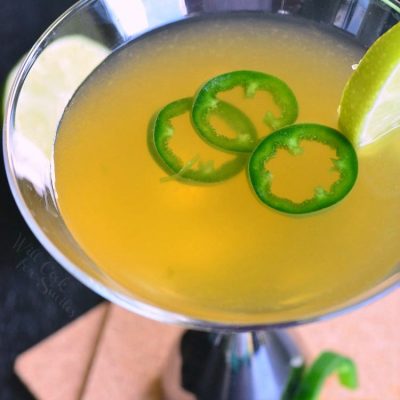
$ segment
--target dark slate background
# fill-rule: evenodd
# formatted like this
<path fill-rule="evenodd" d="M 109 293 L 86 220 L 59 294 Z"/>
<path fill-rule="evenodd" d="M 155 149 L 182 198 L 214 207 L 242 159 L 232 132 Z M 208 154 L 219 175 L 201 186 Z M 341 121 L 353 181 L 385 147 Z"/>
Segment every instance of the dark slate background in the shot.
<path fill-rule="evenodd" d="M 39 244 L 27 227 L 15 205 L 7 183 L 1 154 L 0 169 L 0 400 L 18 400 L 33 399 L 13 372 L 13 363 L 16 356 L 71 321 L 98 303 L 101 299 L 74 279 L 57 264 Z M 74 2 L 73 0 L 0 0 L 0 85 L 2 86 L 8 72 L 17 61 L 34 43 L 47 26 Z"/>

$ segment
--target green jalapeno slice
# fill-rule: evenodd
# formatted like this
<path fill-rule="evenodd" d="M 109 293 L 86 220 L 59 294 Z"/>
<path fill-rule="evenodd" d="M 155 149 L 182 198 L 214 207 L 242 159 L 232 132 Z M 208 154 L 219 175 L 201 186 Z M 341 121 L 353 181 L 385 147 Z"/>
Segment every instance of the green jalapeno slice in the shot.
<path fill-rule="evenodd" d="M 212 160 L 205 162 L 196 157 L 185 164 L 178 155 L 175 154 L 169 145 L 170 140 L 175 132 L 170 120 L 192 110 L 193 98 L 184 98 L 168 104 L 164 108 L 160 110 L 155 119 L 153 127 L 153 144 L 158 156 L 163 161 L 161 167 L 171 175 L 168 179 L 176 179 L 181 181 L 185 181 L 203 183 L 214 183 L 222 181 L 232 177 L 240 172 L 244 167 L 247 161 L 247 157 L 240 154 L 216 168 Z M 220 102 L 215 109 L 215 113 L 222 118 L 235 130 L 239 131 L 245 128 L 249 130 L 255 130 L 255 129 L 248 117 L 235 107 L 225 102 Z M 198 163 L 198 167 L 193 166 Z"/>
<path fill-rule="evenodd" d="M 356 180 L 358 172 L 358 164 L 356 152 L 350 142 L 339 131 L 326 126 L 315 124 L 296 124 L 281 129 L 272 133 L 261 141 L 250 157 L 248 173 L 250 182 L 255 192 L 263 203 L 279 211 L 292 214 L 300 214 L 313 212 L 331 206 L 345 197 L 350 191 Z M 285 149 L 294 155 L 301 153 L 302 149 L 300 145 L 302 140 L 309 141 L 315 141 L 327 145 L 336 151 L 337 159 L 332 160 L 333 164 L 333 169 L 339 172 L 339 177 L 331 186 L 329 192 L 320 187 L 316 187 L 314 196 L 299 203 L 274 195 L 271 190 L 273 177 L 265 164 L 274 157 L 279 148 Z"/>
<path fill-rule="evenodd" d="M 251 98 L 259 90 L 269 92 L 272 96 L 274 101 L 281 111 L 281 116 L 274 116 L 272 112 L 267 112 L 264 117 L 264 123 L 273 130 L 278 129 L 290 124 L 294 123 L 298 115 L 298 106 L 296 98 L 294 94 L 287 84 L 278 78 L 261 72 L 244 70 L 242 71 L 234 71 L 220 75 L 206 82 L 200 89 L 195 97 L 192 113 L 193 122 L 200 136 L 208 143 L 219 149 L 234 152 L 251 152 L 258 142 L 257 137 L 253 132 L 240 130 L 235 138 L 230 138 L 217 132 L 210 122 L 210 114 L 217 108 L 221 101 L 217 97 L 218 93 L 230 90 L 238 86 L 243 88 L 246 97 Z"/>
<path fill-rule="evenodd" d="M 319 400 L 323 385 L 328 377 L 333 374 L 337 374 L 340 382 L 343 387 L 354 390 L 358 387 L 358 379 L 357 368 L 354 362 L 350 359 L 339 354 L 331 352 L 323 352 L 305 373 L 303 378 L 295 395 L 290 398 L 294 400 Z"/>

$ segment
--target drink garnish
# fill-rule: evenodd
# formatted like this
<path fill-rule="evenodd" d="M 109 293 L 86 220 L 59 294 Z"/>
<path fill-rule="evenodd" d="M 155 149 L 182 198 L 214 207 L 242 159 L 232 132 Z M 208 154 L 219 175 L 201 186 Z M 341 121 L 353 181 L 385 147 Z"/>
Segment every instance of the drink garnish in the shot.
<path fill-rule="evenodd" d="M 200 89 L 195 97 L 192 113 L 192 118 L 195 126 L 200 136 L 209 144 L 221 150 L 241 153 L 246 152 L 251 152 L 257 144 L 257 137 L 250 132 L 239 129 L 235 138 L 230 138 L 217 132 L 210 122 L 210 115 L 218 106 L 221 101 L 217 97 L 218 93 L 228 91 L 238 86 L 243 88 L 245 96 L 249 98 L 253 97 L 257 91 L 268 91 L 272 96 L 274 101 L 281 111 L 281 116 L 274 116 L 272 112 L 266 112 L 264 119 L 264 123 L 273 130 L 275 130 L 295 122 L 298 115 L 298 105 L 295 95 L 286 83 L 274 76 L 255 71 L 247 71 L 243 70 L 226 73 L 215 77 L 206 82 Z"/>
<path fill-rule="evenodd" d="M 52 158 L 55 135 L 59 123 L 64 111 L 77 88 L 97 65 L 106 58 L 110 50 L 94 40 L 82 35 L 67 35 L 56 40 L 47 45 L 32 67 L 25 81 L 18 98 L 18 109 L 16 113 L 16 131 L 23 136 L 28 138 L 48 159 Z M 9 94 L 14 80 L 23 62 L 23 59 L 10 71 L 5 84 L 4 103 Z M 77 64 L 74 57 L 77 53 L 86 55 Z"/>
<path fill-rule="evenodd" d="M 308 370 L 305 370 L 304 365 L 296 366 L 293 368 L 292 379 L 289 380 L 286 390 L 281 400 L 318 400 L 320 393 L 327 378 L 333 374 L 337 373 L 341 385 L 349 389 L 355 390 L 358 386 L 357 369 L 355 364 L 351 359 L 334 352 L 326 351 L 321 353 Z"/>
<path fill-rule="evenodd" d="M 347 195 L 356 181 L 358 170 L 357 156 L 352 145 L 339 131 L 326 126 L 315 124 L 295 124 L 276 131 L 272 133 L 260 142 L 250 157 L 248 173 L 250 182 L 256 194 L 263 203 L 276 210 L 292 214 L 303 214 L 317 211 L 335 204 Z M 276 196 L 271 189 L 273 178 L 272 174 L 267 168 L 267 164 L 276 154 L 279 148 L 285 149 L 294 155 L 302 154 L 301 141 L 314 141 L 328 146 L 335 150 L 337 158 L 333 160 L 333 169 L 339 173 L 339 178 L 333 183 L 328 192 L 320 187 L 315 188 L 314 196 L 299 203 L 288 199 Z"/>
<path fill-rule="evenodd" d="M 214 183 L 222 181 L 232 177 L 238 173 L 243 169 L 248 158 L 243 155 L 237 155 L 232 159 L 224 163 L 216 168 L 212 160 L 204 162 L 197 156 L 185 164 L 172 150 L 169 143 L 175 132 L 171 119 L 190 112 L 192 108 L 193 98 L 183 98 L 168 104 L 158 112 L 155 118 L 153 128 L 153 144 L 158 156 L 156 160 L 161 160 L 163 169 L 169 173 L 171 178 L 181 181 L 186 181 L 204 183 Z M 235 107 L 225 102 L 220 102 L 214 111 L 219 117 L 224 118 L 229 125 L 234 129 L 246 129 L 251 132 L 255 130 L 254 126 L 245 114 Z M 198 161 L 198 167 L 194 166 Z"/>
<path fill-rule="evenodd" d="M 214 183 L 223 181 L 237 174 L 248 160 L 248 170 L 249 180 L 258 198 L 266 205 L 281 212 L 292 214 L 302 214 L 314 212 L 331 206 L 344 198 L 352 189 L 358 174 L 358 162 L 356 153 L 350 141 L 337 130 L 323 125 L 307 123 L 290 125 L 296 120 L 298 113 L 297 101 L 291 89 L 281 80 L 273 76 L 255 71 L 235 71 L 220 75 L 206 82 L 200 89 L 194 99 L 188 97 L 170 103 L 158 112 L 153 123 L 149 144 L 149 149 L 157 163 L 170 175 L 161 181 L 175 180 L 204 183 Z M 332 160 L 332 170 L 338 172 L 339 176 L 327 191 L 321 187 L 315 187 L 313 197 L 300 202 L 295 202 L 287 198 L 277 196 L 272 191 L 273 176 L 265 165 L 276 156 L 277 150 L 281 148 L 296 156 L 303 152 L 301 141 L 313 141 L 328 146 L 336 152 L 336 158 Z M 185 163 L 171 150 L 169 143 L 175 132 L 171 119 L 190 111 L 193 129 L 209 144 L 224 152 L 237 152 L 236 157 L 215 168 L 213 161 L 204 162 L 197 156 Z M 217 98 L 218 93 L 232 89 L 237 86 L 243 87 L 246 96 L 251 98 L 258 89 L 270 92 L 281 111 L 281 115 L 277 118 L 270 112 L 265 113 L 264 122 L 275 130 L 259 142 L 256 130 L 250 119 L 240 110 L 232 105 Z M 220 134 L 209 123 L 209 117 L 214 114 L 223 119 L 238 135 L 233 139 Z M 252 152 L 249 159 L 246 153 Z"/>
<path fill-rule="evenodd" d="M 197 155 L 195 156 L 183 165 L 182 169 L 177 173 L 172 175 L 169 175 L 160 179 L 160 182 L 166 182 L 176 180 L 181 176 L 189 169 L 193 166 L 198 162 L 200 161 L 200 157 L 201 156 Z"/>
<path fill-rule="evenodd" d="M 372 142 L 400 125 L 400 23 L 398 23 L 374 42 L 368 50 L 351 76 L 344 89 L 339 109 L 339 128 L 355 146 L 361 146 Z"/>

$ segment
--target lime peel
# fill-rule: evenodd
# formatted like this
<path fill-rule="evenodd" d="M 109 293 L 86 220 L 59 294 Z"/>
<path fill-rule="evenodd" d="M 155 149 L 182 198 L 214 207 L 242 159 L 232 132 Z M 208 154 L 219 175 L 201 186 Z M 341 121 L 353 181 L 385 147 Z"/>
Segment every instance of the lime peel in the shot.
<path fill-rule="evenodd" d="M 79 86 L 94 68 L 109 54 L 110 50 L 93 40 L 81 35 L 69 35 L 54 41 L 45 48 L 32 66 L 30 71 L 25 80 L 18 95 L 13 133 L 10 137 L 13 148 L 18 149 L 14 154 L 13 161 L 16 175 L 21 179 L 26 178 L 40 196 L 44 196 L 54 179 L 47 171 L 54 173 L 54 169 L 48 165 L 52 163 L 54 142 L 58 124 L 69 101 Z M 23 58 L 11 71 L 7 78 L 3 95 L 3 107 L 4 107 L 17 74 L 23 62 Z M 77 54 L 81 55 L 79 64 L 75 62 Z"/>
<path fill-rule="evenodd" d="M 76 90 L 88 75 L 111 51 L 93 40 L 81 35 L 69 35 L 56 40 L 46 47 L 35 62 L 26 78 L 19 95 L 18 104 L 16 111 L 16 131 L 23 135 L 42 151 L 46 157 L 51 158 L 57 126 L 66 106 Z M 26 56 L 12 69 L 7 78 L 3 95 L 3 101 L 4 107 L 16 76 Z M 76 54 L 82 55 L 78 64 L 75 60 Z"/>
<path fill-rule="evenodd" d="M 342 97 L 339 109 L 339 128 L 355 146 L 362 146 L 372 142 L 400 125 L 400 22 L 378 39 L 370 48 L 362 59 L 346 85 Z"/>

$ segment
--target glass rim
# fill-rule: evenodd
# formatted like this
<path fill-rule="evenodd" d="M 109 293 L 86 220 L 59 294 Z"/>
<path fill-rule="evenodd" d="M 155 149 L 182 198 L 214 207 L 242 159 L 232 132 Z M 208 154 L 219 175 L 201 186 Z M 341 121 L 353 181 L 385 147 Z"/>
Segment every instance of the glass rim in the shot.
<path fill-rule="evenodd" d="M 20 190 L 14 168 L 10 140 L 12 134 L 17 101 L 23 85 L 35 61 L 47 46 L 48 39 L 61 24 L 82 9 L 98 2 L 100 0 L 80 0 L 68 9 L 49 26 L 26 55 L 19 69 L 13 82 L 8 96 L 4 115 L 3 138 L 3 156 L 8 183 L 17 206 L 25 221 L 34 235 L 50 255 L 75 278 L 90 289 L 109 301 L 138 314 L 159 321 L 174 324 L 188 328 L 195 328 L 201 330 L 226 331 L 235 332 L 285 328 L 328 319 L 355 310 L 380 298 L 400 287 L 400 264 L 394 269 L 394 273 L 390 275 L 365 292 L 348 300 L 348 304 L 338 305 L 336 309 L 299 319 L 291 319 L 283 322 L 261 323 L 238 323 L 220 322 L 204 319 L 194 318 L 158 307 L 136 298 L 133 293 L 128 297 L 91 277 L 66 257 L 48 237 L 34 218 Z M 196 12 L 196 16 L 202 13 Z"/>

